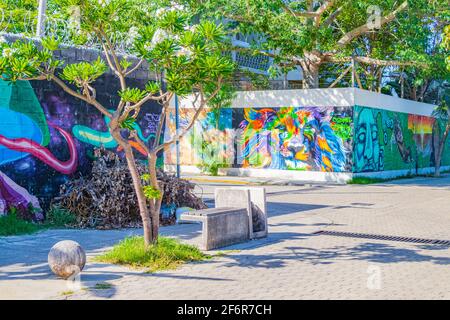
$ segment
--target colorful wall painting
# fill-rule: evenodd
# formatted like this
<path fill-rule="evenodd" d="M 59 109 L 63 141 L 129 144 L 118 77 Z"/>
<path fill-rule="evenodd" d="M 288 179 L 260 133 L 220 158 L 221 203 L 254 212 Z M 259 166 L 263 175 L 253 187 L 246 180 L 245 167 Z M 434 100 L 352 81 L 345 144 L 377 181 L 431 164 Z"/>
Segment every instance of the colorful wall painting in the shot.
<path fill-rule="evenodd" d="M 69 179 L 90 173 L 93 158 L 93 148 L 103 146 L 123 154 L 107 130 L 107 120 L 93 108 L 65 93 L 51 82 L 40 81 L 8 83 L 0 80 L 0 171 L 4 177 L 1 181 L 11 181 L 39 199 L 45 208 L 53 197 L 58 194 L 60 185 Z M 160 105 L 149 103 L 143 106 L 142 114 L 136 121 L 135 128 L 141 138 L 147 143 L 152 143 L 160 115 Z M 116 80 L 108 76 L 104 76 L 97 81 L 98 100 L 104 105 L 112 107 L 118 103 Z M 146 161 L 145 152 L 135 143 L 134 148 L 141 161 Z M 138 80 L 130 79 L 129 84 L 135 86 L 144 86 Z M 122 134 L 126 139 L 128 131 L 124 130 Z"/>
<path fill-rule="evenodd" d="M 232 126 L 232 109 L 227 108 L 223 108 L 219 110 L 203 110 L 194 124 L 191 130 L 181 139 L 179 148 L 181 165 L 211 165 L 215 163 L 227 164 L 232 165 L 234 161 L 235 156 L 234 137 L 235 131 Z M 176 134 L 175 117 L 175 110 L 171 109 L 166 120 L 166 125 L 165 140 L 169 140 Z M 179 111 L 179 132 L 182 132 L 190 123 L 195 111 L 187 108 Z M 170 164 L 176 164 L 176 146 L 174 143 L 165 154 L 165 163 Z"/>
<path fill-rule="evenodd" d="M 434 167 L 434 151 L 433 136 L 437 134 L 436 130 L 436 126 L 444 126 L 442 122 L 430 117 L 415 115 L 359 106 L 355 106 L 354 113 L 353 165 L 353 172 L 368 172 L 394 170 L 410 170 L 414 171 L 420 168 Z M 448 141 L 447 143 L 442 165 L 450 165 L 450 147 Z"/>
<path fill-rule="evenodd" d="M 242 167 L 262 168 L 288 170 L 338 172 L 346 171 L 347 163 L 347 155 L 350 151 L 344 146 L 349 139 L 348 130 L 350 126 L 350 121 L 339 121 L 335 119 L 343 119 L 350 120 L 351 108 L 346 111 L 336 110 L 332 107 L 284 107 L 280 108 L 260 109 L 244 109 L 244 119 L 238 127 L 243 131 L 241 145 Z"/>
<path fill-rule="evenodd" d="M 287 170 L 340 172 L 351 169 L 351 165 L 348 161 L 351 148 L 351 129 L 352 109 L 328 107 L 323 108 L 311 107 L 284 107 L 278 108 L 252 109 L 254 108 L 238 109 L 225 108 L 219 111 L 203 111 L 193 129 L 180 143 L 180 165 L 198 165 L 201 161 L 209 163 L 213 160 L 207 159 L 215 154 L 214 161 L 222 161 L 232 167 L 276 169 Z M 185 128 L 194 111 L 193 109 L 180 109 L 180 129 Z M 167 164 L 176 164 L 175 146 L 165 155 Z M 166 124 L 172 136 L 175 132 L 175 116 L 173 111 Z"/>
<path fill-rule="evenodd" d="M 445 123 L 429 117 L 360 106 L 350 107 L 297 107 L 289 106 L 276 108 L 264 108 L 224 109 L 220 111 L 203 111 L 193 129 L 180 141 L 180 164 L 194 166 L 208 161 L 208 156 L 215 161 L 222 161 L 230 167 L 306 171 L 337 172 L 375 172 L 391 170 L 407 170 L 416 174 L 420 168 L 434 167 L 434 141 L 439 138 L 445 127 Z M 193 109 L 180 109 L 180 128 L 185 128 L 193 113 Z M 450 165 L 450 142 L 448 140 L 442 162 L 443 166 Z M 176 164 L 175 146 L 166 155 L 166 164 Z M 175 131 L 175 116 L 173 111 L 166 123 L 172 135 Z M 217 157 L 211 158 L 215 149 Z"/>

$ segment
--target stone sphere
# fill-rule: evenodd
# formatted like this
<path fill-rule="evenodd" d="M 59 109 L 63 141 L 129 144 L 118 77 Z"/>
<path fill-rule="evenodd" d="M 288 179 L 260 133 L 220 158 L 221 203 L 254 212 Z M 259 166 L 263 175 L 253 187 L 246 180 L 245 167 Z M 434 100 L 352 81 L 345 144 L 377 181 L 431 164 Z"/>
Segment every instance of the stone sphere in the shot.
<path fill-rule="evenodd" d="M 81 246 L 77 242 L 69 240 L 65 240 L 57 243 L 52 247 L 48 255 L 48 263 L 52 271 L 58 276 L 64 279 L 66 279 L 75 274 L 79 273 L 84 268 L 86 261 L 86 256 L 85 252 Z"/>

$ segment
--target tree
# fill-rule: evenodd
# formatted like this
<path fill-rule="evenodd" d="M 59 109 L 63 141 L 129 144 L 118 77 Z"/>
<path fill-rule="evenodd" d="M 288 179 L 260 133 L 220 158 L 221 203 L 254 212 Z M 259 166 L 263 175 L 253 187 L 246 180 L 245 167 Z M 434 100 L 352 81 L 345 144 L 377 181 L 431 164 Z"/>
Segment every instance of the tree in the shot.
<path fill-rule="evenodd" d="M 33 0 L 2 0 L 0 3 L 0 30 L 8 32 L 19 33 L 33 33 L 33 22 L 36 18 L 37 1 Z"/>
<path fill-rule="evenodd" d="M 434 153 L 435 169 L 435 176 L 438 177 L 440 176 L 440 171 L 442 156 L 444 152 L 447 139 L 450 132 L 450 110 L 447 104 L 443 100 L 442 104 L 437 107 L 434 112 L 434 116 L 436 117 L 435 130 L 434 129 L 435 138 L 433 142 L 435 149 Z M 445 123 L 445 127 L 444 131 L 440 137 L 440 128 L 439 119 Z"/>
<path fill-rule="evenodd" d="M 404 65 L 420 65 L 406 49 L 410 45 L 395 37 L 398 31 L 409 31 L 411 37 L 422 33 L 421 17 L 448 5 L 445 0 L 434 1 L 416 0 L 405 1 L 391 0 L 376 0 L 372 1 L 346 0 L 299 1 L 283 0 L 212 0 L 188 1 L 199 14 L 209 15 L 219 19 L 227 18 L 232 21 L 232 32 L 239 34 L 255 34 L 260 36 L 252 45 L 252 53 L 271 56 L 284 73 L 286 69 L 298 66 L 302 68 L 306 88 L 318 88 L 320 67 L 326 63 L 349 63 L 353 61 L 373 66 L 374 73 L 378 72 L 377 68 Z M 384 47 L 387 42 L 403 45 Z M 248 50 L 246 47 L 239 50 Z"/>
<path fill-rule="evenodd" d="M 31 41 L 22 40 L 11 43 L 3 41 L 0 45 L 0 78 L 7 81 L 34 80 L 45 80 L 52 81 L 68 94 L 85 102 L 100 112 L 109 119 L 108 126 L 110 133 L 124 152 L 138 202 L 143 225 L 145 244 L 149 245 L 157 241 L 159 226 L 159 214 L 162 196 L 156 173 L 156 164 L 158 153 L 167 149 L 188 132 L 205 106 L 220 93 L 223 84 L 233 72 L 233 63 L 221 53 L 225 34 L 222 26 L 209 21 L 204 21 L 192 26 L 192 17 L 186 14 L 182 7 L 174 7 L 167 1 L 109 0 L 57 0 L 62 8 L 78 6 L 80 15 L 80 30 L 95 35 L 102 46 L 104 59 L 99 58 L 92 63 L 84 62 L 64 65 L 64 62 L 55 58 L 54 53 L 59 44 L 54 38 L 43 38 L 39 46 Z M 182 96 L 193 94 L 193 102 L 194 114 L 187 127 L 164 142 L 160 139 L 171 99 L 175 94 Z M 154 143 L 150 146 L 140 139 L 133 125 L 143 105 L 149 101 L 156 101 L 162 105 L 161 115 Z M 120 101 L 113 111 L 110 106 L 103 106 L 96 98 L 95 81 L 107 71 L 109 66 L 120 84 Z M 126 31 L 135 35 L 132 48 L 140 61 L 134 64 L 117 53 L 114 41 L 114 33 Z M 126 79 L 146 61 L 156 76 L 157 81 L 149 81 L 144 88 L 129 87 Z M 141 177 L 138 171 L 130 139 L 141 147 L 147 153 L 148 173 Z M 127 130 L 129 134 L 128 138 L 123 137 L 121 130 Z M 143 179 L 148 179 L 149 185 L 143 188 Z"/>
<path fill-rule="evenodd" d="M 442 43 L 443 47 L 447 50 L 446 58 L 446 62 L 448 71 L 450 71 L 450 56 L 448 52 L 449 50 L 450 52 L 450 25 L 447 25 L 444 30 L 443 40 Z"/>
<path fill-rule="evenodd" d="M 439 129 L 436 134 L 438 135 L 436 141 L 432 142 L 435 144 L 435 175 L 436 177 L 440 176 L 440 171 L 441 161 L 447 139 L 450 132 L 450 109 L 447 101 L 443 100 L 441 104 L 436 108 L 434 112 L 434 116 L 439 120 L 445 121 L 446 124 L 442 137 L 439 137 Z M 450 25 L 447 25 L 444 30 L 442 41 L 442 47 L 446 50 L 447 60 L 447 68 L 450 72 L 450 58 L 448 53 L 450 49 Z M 439 126 L 438 122 L 436 126 Z"/>

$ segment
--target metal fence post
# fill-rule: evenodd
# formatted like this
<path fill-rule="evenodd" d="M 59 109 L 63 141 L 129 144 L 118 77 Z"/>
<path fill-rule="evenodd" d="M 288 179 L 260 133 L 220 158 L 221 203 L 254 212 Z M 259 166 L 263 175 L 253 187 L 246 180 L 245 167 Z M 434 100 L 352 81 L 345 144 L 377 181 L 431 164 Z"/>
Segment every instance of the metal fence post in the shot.
<path fill-rule="evenodd" d="M 179 104 L 178 97 L 175 93 L 175 117 L 176 135 L 180 134 L 179 133 Z M 180 178 L 180 154 L 179 139 L 177 139 L 176 144 L 176 174 L 177 178 Z"/>
<path fill-rule="evenodd" d="M 40 38 L 41 37 L 44 35 L 45 31 L 45 19 L 47 3 L 47 0 L 39 0 L 38 13 L 38 19 L 36 29 L 36 36 Z"/>

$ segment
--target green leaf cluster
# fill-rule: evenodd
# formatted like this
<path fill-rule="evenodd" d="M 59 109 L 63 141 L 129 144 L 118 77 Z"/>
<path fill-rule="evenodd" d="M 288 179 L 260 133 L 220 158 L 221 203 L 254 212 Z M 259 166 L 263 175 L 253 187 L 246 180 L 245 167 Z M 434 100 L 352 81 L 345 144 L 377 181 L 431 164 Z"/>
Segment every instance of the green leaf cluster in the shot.
<path fill-rule="evenodd" d="M 88 62 L 82 62 L 65 66 L 62 72 L 61 77 L 65 80 L 80 87 L 93 82 L 101 76 L 107 71 L 107 67 L 104 61 L 99 58 L 92 63 Z"/>
<path fill-rule="evenodd" d="M 54 48 L 58 46 L 57 41 L 52 38 L 44 38 L 42 41 L 42 48 L 40 48 L 32 41 L 17 41 L 13 43 L 9 43 L 4 38 L 0 38 L 0 72 L 2 79 L 10 81 L 16 81 L 22 79 L 32 78 L 42 76 L 46 76 L 52 73 L 63 64 L 63 61 L 55 58 L 53 54 Z"/>

